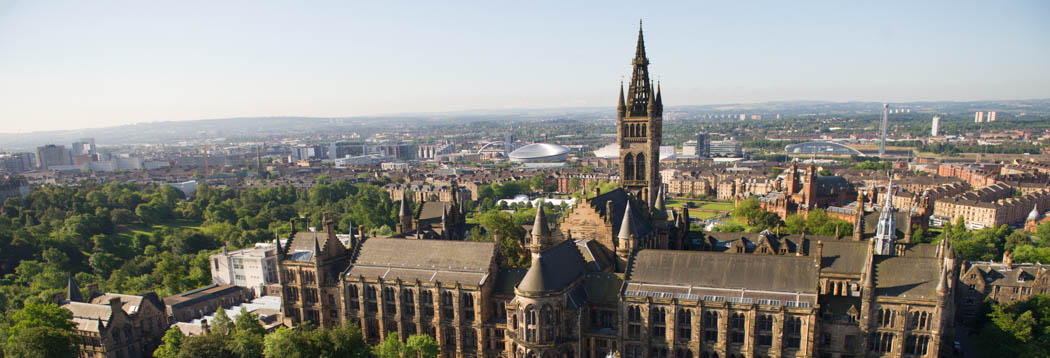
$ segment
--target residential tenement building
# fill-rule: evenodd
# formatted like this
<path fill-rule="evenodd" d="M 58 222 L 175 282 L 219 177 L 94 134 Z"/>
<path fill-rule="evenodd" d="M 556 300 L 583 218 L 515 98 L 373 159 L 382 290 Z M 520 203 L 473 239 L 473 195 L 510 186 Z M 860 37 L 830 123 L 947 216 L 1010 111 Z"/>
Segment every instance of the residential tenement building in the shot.
<path fill-rule="evenodd" d="M 963 285 L 958 295 L 959 316 L 967 320 L 973 320 L 979 312 L 980 305 L 987 299 L 1000 304 L 1006 304 L 1027 299 L 1033 296 L 1050 292 L 1050 265 L 1025 263 L 1014 264 L 1011 252 L 1005 252 L 1002 262 L 970 262 L 963 264 L 960 270 L 958 280 Z"/>

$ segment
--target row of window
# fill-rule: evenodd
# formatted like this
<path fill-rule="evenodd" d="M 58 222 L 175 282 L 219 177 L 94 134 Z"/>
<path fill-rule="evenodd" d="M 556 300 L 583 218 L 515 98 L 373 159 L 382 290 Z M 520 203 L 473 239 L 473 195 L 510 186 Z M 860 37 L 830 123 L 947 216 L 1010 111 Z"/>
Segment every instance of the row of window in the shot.
<path fill-rule="evenodd" d="M 349 285 L 347 291 L 349 310 L 361 310 L 371 313 L 378 312 L 379 303 L 375 286 L 368 285 L 364 286 L 364 307 L 362 308 L 359 301 L 359 293 L 357 285 Z M 407 288 L 402 288 L 400 293 L 401 315 L 405 317 L 414 317 L 416 313 L 415 291 Z M 382 302 L 385 314 L 392 315 L 397 314 L 398 294 L 396 288 L 390 287 L 383 288 Z M 461 293 L 459 304 L 462 308 L 460 320 L 473 321 L 475 317 L 475 302 L 474 295 L 470 293 Z M 454 319 L 456 312 L 453 292 L 441 292 L 439 305 L 445 319 Z M 434 317 L 433 296 L 431 290 L 420 289 L 419 294 L 419 303 L 423 317 Z"/>

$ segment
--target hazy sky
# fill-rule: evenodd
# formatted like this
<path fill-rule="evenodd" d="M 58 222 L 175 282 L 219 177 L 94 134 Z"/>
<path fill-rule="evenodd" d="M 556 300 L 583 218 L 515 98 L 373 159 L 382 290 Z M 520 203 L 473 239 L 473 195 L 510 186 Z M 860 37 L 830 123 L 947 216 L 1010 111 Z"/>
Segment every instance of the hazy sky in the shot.
<path fill-rule="evenodd" d="M 654 77 L 662 79 L 666 105 L 754 102 L 777 100 L 892 101 L 1050 98 L 1050 1 L 919 1 L 739 2 L 563 1 L 413 1 L 100 1 L 0 0 L 0 133 L 93 127 L 151 121 L 275 115 L 339 116 L 474 109 L 592 106 L 614 106 L 618 82 L 629 73 L 639 18 L 644 19 L 647 49 Z"/>

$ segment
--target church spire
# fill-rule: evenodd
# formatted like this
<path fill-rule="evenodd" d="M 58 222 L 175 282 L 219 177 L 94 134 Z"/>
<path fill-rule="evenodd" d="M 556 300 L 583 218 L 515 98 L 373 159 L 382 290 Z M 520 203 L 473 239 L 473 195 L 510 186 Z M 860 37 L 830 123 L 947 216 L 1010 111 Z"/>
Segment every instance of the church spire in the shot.
<path fill-rule="evenodd" d="M 636 63 L 642 61 L 647 61 L 644 44 L 642 20 L 640 18 L 639 23 L 639 29 L 636 48 L 636 54 L 635 59 Z"/>
<path fill-rule="evenodd" d="M 632 78 L 629 87 L 628 96 L 627 100 L 630 102 L 628 116 L 645 116 L 648 114 L 647 109 L 652 94 L 651 83 L 649 79 L 648 69 L 649 61 L 646 56 L 645 52 L 643 35 L 640 21 L 639 32 L 635 58 L 632 60 L 633 70 Z"/>

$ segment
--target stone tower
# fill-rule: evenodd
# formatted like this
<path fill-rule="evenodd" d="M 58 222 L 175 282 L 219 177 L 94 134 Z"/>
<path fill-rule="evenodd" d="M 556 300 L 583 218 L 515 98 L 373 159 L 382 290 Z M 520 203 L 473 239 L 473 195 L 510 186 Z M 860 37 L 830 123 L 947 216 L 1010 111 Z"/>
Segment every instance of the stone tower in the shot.
<path fill-rule="evenodd" d="M 622 83 L 617 107 L 618 119 L 618 143 L 620 150 L 620 178 L 622 187 L 640 197 L 652 208 L 660 184 L 659 175 L 659 151 L 662 135 L 662 101 L 659 89 L 655 89 L 649 77 L 648 69 L 649 61 L 646 56 L 642 31 L 640 24 L 635 57 L 632 61 L 633 73 L 625 98 Z"/>

